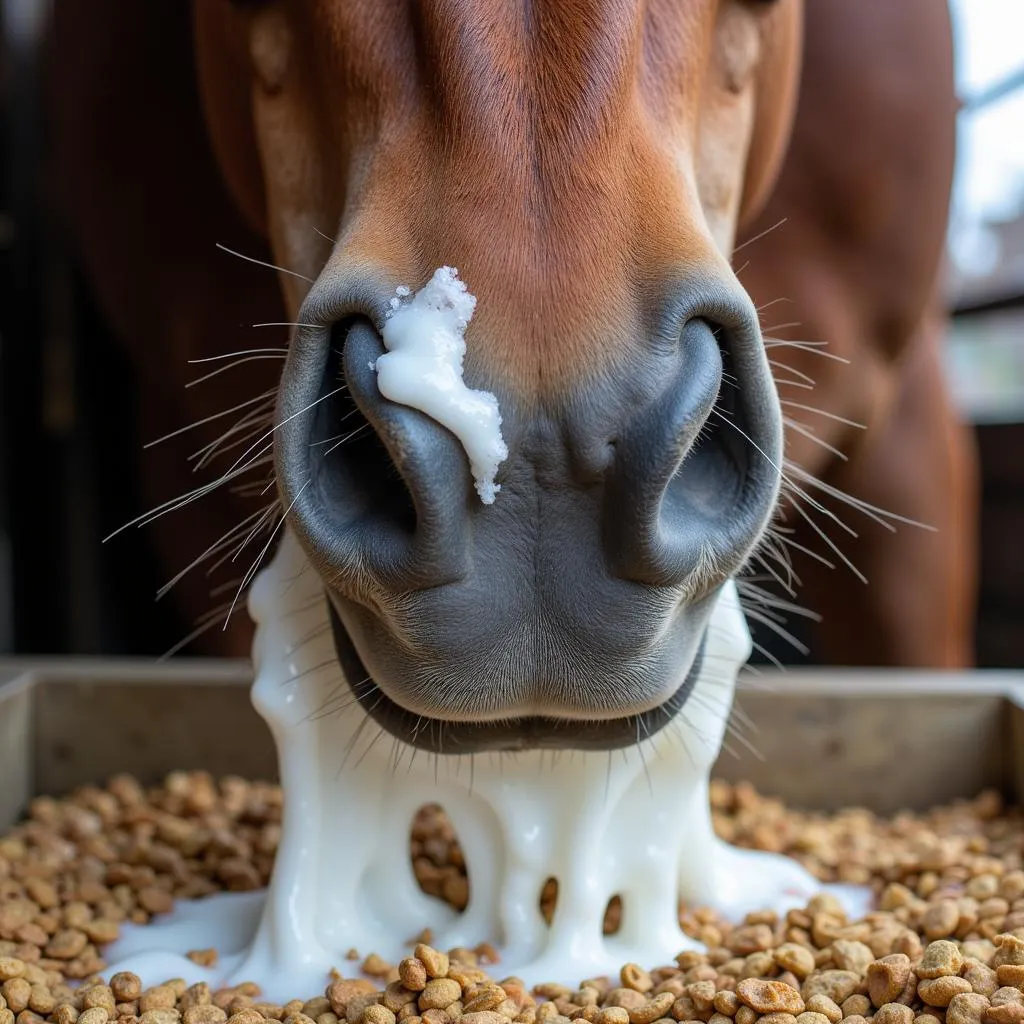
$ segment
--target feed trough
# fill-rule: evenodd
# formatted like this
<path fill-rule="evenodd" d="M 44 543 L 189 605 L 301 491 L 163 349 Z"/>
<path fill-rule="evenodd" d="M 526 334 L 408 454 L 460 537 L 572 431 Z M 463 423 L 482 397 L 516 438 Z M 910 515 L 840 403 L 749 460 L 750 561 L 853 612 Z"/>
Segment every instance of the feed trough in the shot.
<path fill-rule="evenodd" d="M 528 755 L 474 769 L 455 753 L 446 763 L 369 742 L 364 752 L 353 738 L 367 719 L 330 713 L 340 681 L 315 641 L 329 642 L 313 572 L 304 578 L 296 547 L 287 542 L 255 591 L 257 684 L 245 665 L 200 662 L 158 666 L 124 662 L 17 662 L 5 665 L 0 715 L 3 824 L 12 825 L 35 794 L 61 794 L 126 772 L 148 784 L 187 769 L 269 780 L 278 777 L 274 734 L 284 754 L 285 818 L 270 897 L 246 892 L 195 904 L 130 933 L 107 956 L 140 972 L 147 984 L 169 977 L 233 984 L 255 973 L 274 998 L 317 991 L 352 948 L 383 953 L 395 963 L 425 926 L 445 946 L 497 941 L 505 962 L 529 981 L 606 973 L 629 959 L 658 964 L 702 945 L 680 929 L 675 902 L 715 905 L 734 919 L 771 902 L 780 913 L 806 903 L 821 887 L 793 861 L 728 846 L 712 834 L 707 774 L 728 782 L 746 779 L 792 806 L 825 812 L 858 805 L 886 815 L 904 808 L 920 810 L 995 789 L 1015 801 L 1021 786 L 1021 674 L 807 672 L 770 673 L 742 678 L 737 701 L 756 730 L 715 760 L 731 696 L 731 674 L 717 679 L 725 694 L 716 703 L 695 687 L 694 717 L 685 723 L 697 745 L 672 754 L 651 741 L 650 756 Z M 470 899 L 462 914 L 423 893 L 410 863 L 408 837 L 419 806 L 439 801 L 451 815 L 468 865 Z M 735 607 L 724 604 L 717 613 L 707 657 L 741 662 L 749 643 Z M 539 892 L 552 876 L 559 885 L 554 917 L 539 911 Z M 215 946 L 222 954 L 216 968 L 185 958 L 186 951 Z M 603 926 L 609 895 L 620 903 L 614 936 Z M 295 791 L 295 771 L 320 773 Z M 277 614 L 282 587 L 295 614 Z M 532 836 L 538 845 L 515 848 L 516 837 Z M 610 850 L 615 855 L 601 864 L 586 858 Z M 552 779 L 574 799 L 562 805 Z M 671 859 L 660 875 L 643 867 Z"/>

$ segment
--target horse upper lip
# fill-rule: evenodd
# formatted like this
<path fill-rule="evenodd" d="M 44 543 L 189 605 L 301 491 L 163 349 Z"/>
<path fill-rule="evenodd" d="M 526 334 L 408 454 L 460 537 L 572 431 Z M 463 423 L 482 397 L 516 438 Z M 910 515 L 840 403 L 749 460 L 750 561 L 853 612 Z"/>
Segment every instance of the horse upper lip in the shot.
<path fill-rule="evenodd" d="M 488 750 L 547 749 L 611 750 L 633 746 L 641 734 L 646 738 L 654 735 L 672 721 L 675 713 L 685 702 L 701 671 L 707 634 L 702 636 L 690 666 L 675 690 L 657 705 L 646 710 L 603 719 L 588 718 L 576 719 L 538 715 L 509 715 L 485 721 L 457 720 L 419 714 L 408 710 L 388 694 L 366 669 L 333 604 L 328 603 L 336 654 L 354 698 L 366 714 L 392 735 L 413 747 L 435 753 L 474 753 Z"/>

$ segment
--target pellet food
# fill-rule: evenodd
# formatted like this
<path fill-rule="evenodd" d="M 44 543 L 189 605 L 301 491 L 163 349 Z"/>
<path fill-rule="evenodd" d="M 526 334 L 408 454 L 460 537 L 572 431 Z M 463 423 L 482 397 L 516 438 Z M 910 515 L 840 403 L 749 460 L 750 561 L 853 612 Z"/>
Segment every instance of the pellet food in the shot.
<path fill-rule="evenodd" d="M 529 989 L 518 977 L 502 977 L 498 952 L 486 942 L 474 949 L 434 950 L 427 932 L 401 963 L 389 964 L 371 950 L 351 952 L 321 993 L 301 993 L 284 1005 L 261 1001 L 258 985 L 246 983 L 216 991 L 174 979 L 144 990 L 138 977 L 124 972 L 102 982 L 103 952 L 125 922 L 144 924 L 180 899 L 266 886 L 280 835 L 282 792 L 272 784 L 178 772 L 150 790 L 125 775 L 62 799 L 38 798 L 24 821 L 0 840 L 0 1024 L 262 1024 L 268 1020 L 292 1024 L 560 1024 L 581 1019 L 602 1024 L 1024 1024 L 1024 821 L 993 792 L 923 814 L 881 818 L 861 808 L 828 815 L 797 812 L 745 785 L 712 784 L 713 815 L 717 834 L 736 845 L 790 855 L 821 879 L 870 885 L 879 909 L 853 921 L 827 893 L 784 916 L 765 910 L 734 924 L 701 907 L 680 907 L 682 929 L 707 947 L 706 952 L 683 951 L 670 965 L 623 964 L 617 977 L 580 978 L 577 988 L 548 982 Z M 423 809 L 412 829 L 410 853 L 421 888 L 461 909 L 470 897 L 465 865 L 455 834 L 439 807 Z M 215 965 L 217 950 L 201 949 L 188 954 L 200 965 Z M 542 908 L 550 915 L 558 894 L 552 883 L 542 896 Z M 606 913 L 605 931 L 618 927 L 614 901 Z"/>

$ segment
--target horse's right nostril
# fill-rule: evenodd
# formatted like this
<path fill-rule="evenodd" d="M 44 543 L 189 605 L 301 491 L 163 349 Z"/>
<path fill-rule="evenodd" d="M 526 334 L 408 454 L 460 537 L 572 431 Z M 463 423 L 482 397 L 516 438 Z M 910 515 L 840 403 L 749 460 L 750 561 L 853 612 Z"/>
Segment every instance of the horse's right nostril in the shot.
<path fill-rule="evenodd" d="M 621 436 L 609 481 L 605 539 L 612 566 L 619 575 L 655 586 L 680 586 L 700 592 L 713 588 L 740 568 L 765 529 L 777 496 L 781 455 L 781 418 L 754 311 L 745 303 L 735 300 L 718 304 L 687 320 L 680 331 L 676 374 L 649 407 L 636 416 Z"/>
<path fill-rule="evenodd" d="M 393 461 L 382 436 L 363 412 L 368 403 L 356 401 L 367 389 L 360 386 L 362 375 L 352 371 L 357 368 L 349 365 L 362 348 L 372 347 L 372 324 L 351 318 L 331 329 L 331 352 L 321 389 L 321 399 L 314 408 L 310 437 L 310 470 L 320 497 L 341 516 L 357 522 L 372 514 L 389 521 L 396 533 L 413 535 L 416 525 L 415 506 L 409 489 Z"/>
<path fill-rule="evenodd" d="M 374 362 L 385 351 L 377 329 L 364 317 L 351 317 L 322 332 L 317 343 L 328 348 L 318 380 L 307 372 L 305 386 L 289 396 L 293 409 L 283 408 L 281 418 L 296 416 L 278 444 L 277 468 L 286 500 L 294 502 L 292 520 L 328 579 L 342 572 L 368 575 L 406 590 L 434 586 L 457 579 L 462 573 L 465 548 L 463 541 L 471 484 L 465 458 L 455 438 L 425 415 L 385 400 L 378 391 Z"/>

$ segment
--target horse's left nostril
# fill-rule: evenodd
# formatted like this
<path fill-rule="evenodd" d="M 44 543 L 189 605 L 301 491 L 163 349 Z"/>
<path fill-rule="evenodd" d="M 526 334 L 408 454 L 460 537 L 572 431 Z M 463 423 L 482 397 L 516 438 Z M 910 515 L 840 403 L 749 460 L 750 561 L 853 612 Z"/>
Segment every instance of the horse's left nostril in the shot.
<path fill-rule="evenodd" d="M 622 577 L 657 586 L 687 586 L 703 592 L 738 570 L 761 535 L 777 497 L 781 456 L 781 418 L 754 311 L 746 300 L 728 295 L 695 308 L 680 330 L 675 376 L 646 409 L 641 410 L 622 433 L 609 479 L 605 533 L 607 550 L 613 568 Z"/>

